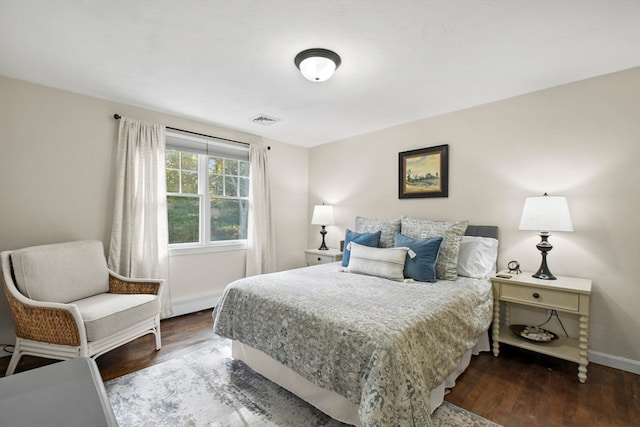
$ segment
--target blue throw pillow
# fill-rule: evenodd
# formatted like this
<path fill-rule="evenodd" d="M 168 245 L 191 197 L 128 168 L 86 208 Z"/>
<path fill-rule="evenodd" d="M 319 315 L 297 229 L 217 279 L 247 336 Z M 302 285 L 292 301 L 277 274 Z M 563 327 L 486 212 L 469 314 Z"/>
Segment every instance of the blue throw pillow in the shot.
<path fill-rule="evenodd" d="M 373 233 L 358 233 L 347 229 L 345 235 L 343 254 L 342 266 L 348 267 L 350 256 L 350 251 L 348 248 L 348 244 L 352 241 L 361 245 L 372 247 L 378 247 L 381 234 L 381 230 Z"/>
<path fill-rule="evenodd" d="M 443 237 L 439 237 L 423 239 L 412 239 L 400 233 L 395 232 L 394 247 L 408 247 L 417 255 L 412 258 L 408 255 L 405 261 L 404 274 L 405 278 L 410 278 L 417 281 L 428 282 L 436 282 L 435 267 Z"/>

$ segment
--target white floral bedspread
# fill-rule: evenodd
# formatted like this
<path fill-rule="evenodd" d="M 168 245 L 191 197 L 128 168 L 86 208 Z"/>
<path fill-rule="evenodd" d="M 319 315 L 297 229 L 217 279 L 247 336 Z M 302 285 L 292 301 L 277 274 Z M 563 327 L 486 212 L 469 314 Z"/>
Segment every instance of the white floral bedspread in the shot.
<path fill-rule="evenodd" d="M 359 413 L 363 426 L 427 426 L 431 424 L 429 399 L 431 390 L 440 384 L 456 366 L 463 353 L 473 347 L 479 336 L 487 330 L 491 321 L 493 300 L 489 281 L 485 279 L 471 279 L 459 277 L 456 281 L 401 283 L 369 276 L 339 272 L 339 262 L 241 279 L 228 285 L 215 310 L 214 330 L 217 334 L 233 339 L 260 350 L 319 386 L 334 391 L 360 406 Z"/>

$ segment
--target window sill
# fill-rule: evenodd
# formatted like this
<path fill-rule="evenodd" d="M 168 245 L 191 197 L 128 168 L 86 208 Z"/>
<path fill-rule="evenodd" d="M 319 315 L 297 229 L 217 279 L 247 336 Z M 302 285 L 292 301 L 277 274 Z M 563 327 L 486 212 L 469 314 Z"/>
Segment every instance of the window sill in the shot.
<path fill-rule="evenodd" d="M 234 242 L 232 243 L 228 243 L 205 246 L 193 246 L 171 247 L 169 249 L 169 257 L 178 256 L 209 253 L 247 250 L 247 246 L 246 242 Z"/>

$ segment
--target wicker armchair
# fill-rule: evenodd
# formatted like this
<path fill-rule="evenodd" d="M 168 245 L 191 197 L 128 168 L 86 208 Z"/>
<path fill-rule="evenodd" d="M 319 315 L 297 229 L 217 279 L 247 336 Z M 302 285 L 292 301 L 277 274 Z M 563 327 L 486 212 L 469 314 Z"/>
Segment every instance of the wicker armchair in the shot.
<path fill-rule="evenodd" d="M 12 375 L 22 355 L 31 355 L 62 360 L 83 357 L 95 358 L 113 349 L 148 333 L 155 334 L 155 350 L 161 349 L 160 318 L 160 298 L 164 280 L 127 279 L 107 269 L 102 242 L 98 241 L 78 241 L 49 245 L 39 246 L 1 253 L 4 289 L 12 313 L 16 337 L 15 349 L 5 375 Z"/>

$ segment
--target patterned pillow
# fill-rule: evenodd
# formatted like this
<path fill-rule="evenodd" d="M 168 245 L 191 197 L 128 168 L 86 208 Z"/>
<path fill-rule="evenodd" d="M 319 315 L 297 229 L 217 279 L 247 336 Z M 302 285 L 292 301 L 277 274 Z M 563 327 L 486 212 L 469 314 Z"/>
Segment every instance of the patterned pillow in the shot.
<path fill-rule="evenodd" d="M 343 267 L 347 267 L 349 263 L 350 256 L 349 243 L 353 241 L 359 244 L 371 247 L 378 247 L 380 239 L 381 232 L 379 231 L 372 233 L 358 233 L 347 229 L 345 234 L 345 238 L 343 254 L 342 265 Z"/>
<path fill-rule="evenodd" d="M 385 248 L 371 247 L 360 245 L 352 241 L 350 244 L 351 257 L 348 265 L 348 272 L 369 275 L 397 281 L 404 281 L 404 276 L 403 272 L 408 248 Z"/>
<path fill-rule="evenodd" d="M 457 221 L 453 222 L 443 221 L 432 221 L 401 216 L 401 233 L 406 236 L 413 239 L 420 239 L 438 237 L 442 237 L 443 239 L 436 264 L 436 278 L 442 280 L 455 280 L 457 276 L 457 265 L 459 250 L 462 238 L 468 225 L 468 221 Z"/>
<path fill-rule="evenodd" d="M 426 239 L 412 239 L 400 233 L 395 233 L 395 247 L 407 247 L 415 253 L 415 257 L 407 257 L 405 262 L 404 271 L 405 278 L 410 278 L 418 281 L 427 282 L 436 282 L 436 276 L 435 267 L 443 237 L 439 237 Z"/>
<path fill-rule="evenodd" d="M 400 218 L 392 219 L 383 219 L 367 218 L 358 216 L 355 220 L 355 232 L 362 233 L 374 232 L 380 230 L 381 232 L 379 247 L 386 248 L 390 248 L 394 247 L 394 238 L 396 232 L 400 232 L 401 226 Z"/>

